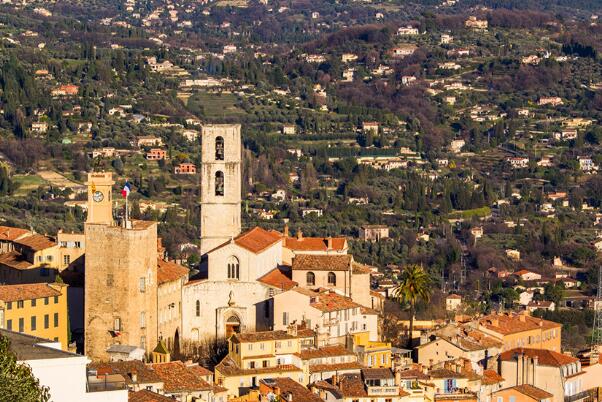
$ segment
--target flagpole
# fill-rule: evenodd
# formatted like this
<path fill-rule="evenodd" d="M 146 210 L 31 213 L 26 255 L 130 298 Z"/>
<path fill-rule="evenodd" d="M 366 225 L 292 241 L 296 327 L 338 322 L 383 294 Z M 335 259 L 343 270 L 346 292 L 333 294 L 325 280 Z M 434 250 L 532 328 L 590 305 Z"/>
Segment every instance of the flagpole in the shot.
<path fill-rule="evenodd" d="M 128 201 L 128 193 L 126 193 L 125 202 L 125 223 L 126 229 L 129 228 L 129 223 L 128 225 L 129 218 Z"/>

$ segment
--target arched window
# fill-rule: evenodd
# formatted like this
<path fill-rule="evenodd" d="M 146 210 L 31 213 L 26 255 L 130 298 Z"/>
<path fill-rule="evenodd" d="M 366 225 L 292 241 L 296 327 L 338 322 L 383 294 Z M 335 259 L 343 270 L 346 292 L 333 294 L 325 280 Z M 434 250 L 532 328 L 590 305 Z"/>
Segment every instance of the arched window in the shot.
<path fill-rule="evenodd" d="M 307 286 L 314 286 L 315 284 L 315 274 L 312 272 L 308 272 L 306 275 L 306 280 Z"/>
<path fill-rule="evenodd" d="M 219 136 L 215 138 L 215 159 L 218 160 L 224 160 L 224 141 L 223 137 Z"/>
<path fill-rule="evenodd" d="M 234 256 L 232 256 L 228 258 L 227 266 L 228 272 L 228 279 L 236 279 L 236 280 L 240 279 L 240 271 L 239 260 Z"/>
<path fill-rule="evenodd" d="M 335 273 L 331 272 L 329 272 L 328 275 L 328 285 L 336 286 L 336 277 Z"/>
<path fill-rule="evenodd" d="M 196 302 L 196 316 L 199 317 L 200 317 L 200 302 L 198 299 Z"/>
<path fill-rule="evenodd" d="M 215 174 L 215 195 L 218 196 L 224 196 L 224 173 L 221 171 L 217 171 Z"/>

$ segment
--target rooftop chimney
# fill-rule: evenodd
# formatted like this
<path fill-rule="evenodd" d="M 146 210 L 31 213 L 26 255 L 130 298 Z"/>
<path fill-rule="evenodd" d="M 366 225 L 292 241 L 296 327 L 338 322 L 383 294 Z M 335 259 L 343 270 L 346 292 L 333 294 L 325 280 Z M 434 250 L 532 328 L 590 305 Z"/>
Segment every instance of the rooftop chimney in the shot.
<path fill-rule="evenodd" d="M 328 237 L 327 240 L 327 248 L 328 250 L 332 250 L 333 248 L 333 241 L 332 237 Z"/>
<path fill-rule="evenodd" d="M 297 238 L 298 240 L 302 240 L 303 238 L 303 234 L 301 229 L 298 229 L 297 232 Z"/>
<path fill-rule="evenodd" d="M 137 383 L 137 372 L 136 370 L 132 370 L 130 374 L 131 379 L 133 383 Z"/>
<path fill-rule="evenodd" d="M 284 229 L 284 237 L 289 237 L 289 229 L 288 224 L 285 224 Z"/>

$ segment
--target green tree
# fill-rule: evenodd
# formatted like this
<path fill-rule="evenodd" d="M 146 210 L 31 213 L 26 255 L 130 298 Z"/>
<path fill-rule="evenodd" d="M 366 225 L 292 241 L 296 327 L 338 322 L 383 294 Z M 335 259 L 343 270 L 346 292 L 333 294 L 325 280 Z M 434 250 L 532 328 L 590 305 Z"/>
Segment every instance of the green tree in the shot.
<path fill-rule="evenodd" d="M 417 301 L 429 302 L 432 292 L 431 284 L 432 280 L 430 276 L 422 266 L 416 265 L 408 265 L 402 271 L 399 278 L 399 285 L 393 291 L 394 296 L 401 304 L 409 304 L 410 312 L 410 319 L 408 345 L 411 349 L 412 343 L 412 335 Z"/>
<path fill-rule="evenodd" d="M 5 401 L 34 402 L 47 402 L 50 397 L 48 388 L 40 385 L 38 380 L 33 375 L 31 369 L 28 365 L 17 363 L 17 358 L 10 349 L 10 340 L 0 334 L 0 400 Z"/>

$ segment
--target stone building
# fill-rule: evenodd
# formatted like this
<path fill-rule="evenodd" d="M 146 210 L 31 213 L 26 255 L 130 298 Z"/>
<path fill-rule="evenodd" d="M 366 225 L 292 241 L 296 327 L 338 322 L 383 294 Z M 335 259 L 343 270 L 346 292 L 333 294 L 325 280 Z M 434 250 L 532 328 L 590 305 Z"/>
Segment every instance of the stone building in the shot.
<path fill-rule="evenodd" d="M 201 193 L 200 197 L 201 209 L 201 256 L 218 246 L 238 235 L 241 231 L 241 125 L 204 125 L 201 131 Z"/>
<path fill-rule="evenodd" d="M 86 262 L 84 325 L 85 329 L 85 353 L 94 360 L 108 360 L 107 349 L 114 344 L 139 346 L 149 352 L 157 343 L 157 226 L 156 222 L 132 221 L 117 225 L 112 218 L 111 190 L 113 182 L 111 173 L 90 173 L 88 177 L 89 195 L 88 201 L 89 209 L 88 219 L 85 226 Z"/>
<path fill-rule="evenodd" d="M 170 350 L 174 350 L 174 346 L 178 343 L 181 331 L 182 315 L 182 288 L 188 281 L 189 270 L 186 268 L 175 263 L 157 259 L 158 307 L 158 330 L 159 338 L 165 340 L 167 345 Z"/>

